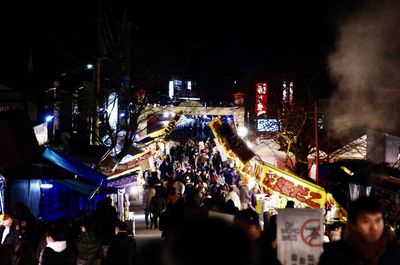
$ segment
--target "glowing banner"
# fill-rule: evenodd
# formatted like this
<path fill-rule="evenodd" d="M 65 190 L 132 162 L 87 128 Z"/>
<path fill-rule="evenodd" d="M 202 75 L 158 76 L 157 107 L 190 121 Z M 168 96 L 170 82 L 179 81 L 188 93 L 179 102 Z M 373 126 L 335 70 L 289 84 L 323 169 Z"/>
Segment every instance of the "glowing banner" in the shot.
<path fill-rule="evenodd" d="M 231 149 L 222 138 L 218 133 L 217 129 L 219 128 L 222 123 L 222 122 L 219 118 L 215 118 L 215 119 L 209 122 L 209 126 L 211 129 L 215 137 L 215 138 L 221 147 L 225 150 L 226 154 L 230 159 L 234 160 L 237 158 L 236 156 Z"/>
<path fill-rule="evenodd" d="M 236 163 L 236 167 L 244 176 L 254 177 L 257 183 L 263 188 L 267 190 L 276 192 L 283 196 L 300 204 L 305 207 L 320 208 L 324 207 L 326 199 L 326 192 L 322 187 L 307 181 L 295 175 L 268 164 L 261 161 L 256 161 L 253 159 L 251 163 L 242 163 L 235 152 L 230 147 L 227 143 L 221 136 L 218 130 L 221 127 L 222 121 L 217 118 L 210 122 L 209 125 L 215 136 L 218 142 L 226 151 L 226 155 Z"/>
<path fill-rule="evenodd" d="M 256 83 L 256 95 L 255 112 L 257 117 L 263 114 L 267 114 L 267 101 L 268 85 L 265 81 L 264 83 Z"/>
<path fill-rule="evenodd" d="M 345 209 L 337 202 L 331 193 L 327 192 L 326 205 L 326 207 L 328 211 L 327 215 L 327 219 L 328 221 L 332 219 L 335 220 L 339 220 L 343 222 L 347 222 L 347 213 Z"/>
<path fill-rule="evenodd" d="M 262 172 L 260 184 L 265 188 L 272 190 L 281 194 L 289 199 L 299 203 L 306 207 L 319 208 L 324 207 L 326 200 L 326 194 L 325 190 L 321 187 L 296 176 L 293 174 L 284 171 L 280 169 L 264 163 L 263 167 L 265 168 Z"/>
<path fill-rule="evenodd" d="M 154 132 L 148 134 L 144 137 L 135 143 L 136 143 L 137 147 L 144 147 L 169 135 L 179 123 L 181 120 L 183 116 L 182 115 L 182 111 L 180 111 L 168 122 L 167 126 L 161 129 Z"/>
<path fill-rule="evenodd" d="M 295 175 L 280 169 L 262 161 L 251 160 L 254 162 L 252 163 L 248 163 L 239 169 L 243 174 L 247 174 L 254 177 L 256 181 L 263 189 L 276 192 L 290 200 L 292 200 L 306 207 L 319 208 L 324 207 L 326 200 L 326 193 L 323 188 L 313 183 L 307 181 Z"/>
<path fill-rule="evenodd" d="M 244 165 L 256 155 L 248 148 L 246 143 L 244 142 L 242 138 L 238 136 L 234 129 L 228 124 L 221 121 L 219 118 L 209 123 L 212 130 L 214 134 L 218 139 L 218 140 L 227 150 L 231 150 L 234 154 L 233 156 L 237 156 Z"/>
<path fill-rule="evenodd" d="M 181 111 L 177 113 L 176 113 L 174 117 L 169 121 L 167 125 L 164 129 L 164 137 L 170 134 L 179 123 L 182 117 L 182 111 Z"/>

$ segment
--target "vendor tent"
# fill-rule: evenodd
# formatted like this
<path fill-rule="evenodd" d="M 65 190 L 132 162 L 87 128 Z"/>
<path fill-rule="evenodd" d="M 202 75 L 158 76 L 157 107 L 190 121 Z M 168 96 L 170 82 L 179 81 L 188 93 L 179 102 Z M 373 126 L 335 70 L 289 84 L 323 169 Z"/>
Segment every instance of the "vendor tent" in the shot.
<path fill-rule="evenodd" d="M 334 160 L 335 161 L 349 159 L 366 159 L 367 155 L 367 135 L 365 134 L 359 138 L 356 139 L 342 147 L 338 149 L 330 154 L 330 158 Z"/>
<path fill-rule="evenodd" d="M 286 152 L 282 151 L 280 145 L 277 143 L 272 139 L 267 139 L 269 140 L 264 140 L 257 144 L 252 148 L 252 151 L 263 161 L 275 166 L 279 168 L 285 168 L 286 166 L 285 162 L 284 161 L 289 158 L 291 160 L 294 166 L 295 162 L 295 157 L 293 153 L 289 152 L 287 156 Z"/>
<path fill-rule="evenodd" d="M 2 173 L 10 185 L 10 197 L 6 204 L 6 209 L 11 209 L 16 202 L 22 202 L 30 206 L 32 211 L 45 220 L 52 220 L 61 217 L 70 217 L 78 214 L 78 210 L 88 210 L 93 209 L 96 204 L 97 200 L 103 199 L 106 193 L 114 193 L 118 190 L 106 186 L 106 176 L 70 156 L 61 154 L 50 148 L 46 148 L 40 156 L 35 158 L 31 163 L 18 167 L 9 167 Z M 51 184 L 50 189 L 46 189 L 41 187 L 43 183 Z M 94 199 L 95 194 L 101 195 Z M 39 198 L 32 200 L 32 198 Z"/>

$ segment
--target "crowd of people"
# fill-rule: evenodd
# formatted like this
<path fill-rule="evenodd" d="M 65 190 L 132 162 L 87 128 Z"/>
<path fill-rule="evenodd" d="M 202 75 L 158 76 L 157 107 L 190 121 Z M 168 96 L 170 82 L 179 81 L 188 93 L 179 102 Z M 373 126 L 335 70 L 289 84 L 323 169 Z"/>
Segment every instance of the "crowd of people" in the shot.
<path fill-rule="evenodd" d="M 135 264 L 136 254 L 136 243 L 131 233 L 128 233 L 127 224 L 119 220 L 115 207 L 111 203 L 111 199 L 108 197 L 98 202 L 95 211 L 90 215 L 82 214 L 75 217 L 59 219 L 49 222 L 40 222 L 33 216 L 28 207 L 21 203 L 16 203 L 15 214 L 5 213 L 0 223 L 0 264 L 5 265 L 82 265 Z M 119 262 L 119 258 L 128 261 L 129 263 Z"/>
<path fill-rule="evenodd" d="M 250 189 L 242 175 L 236 170 L 234 165 L 222 161 L 221 156 L 211 140 L 201 141 L 190 140 L 171 148 L 169 153 L 156 162 L 158 171 L 148 175 L 143 194 L 143 206 L 145 214 L 146 229 L 161 229 L 162 247 L 151 250 L 151 257 L 139 264 L 135 236 L 129 231 L 126 223 L 118 219 L 118 214 L 109 197 L 99 201 L 92 215 L 83 214 L 71 219 L 62 219 L 46 224 L 39 223 L 27 207 L 21 203 L 15 204 L 15 214 L 5 213 L 0 223 L 0 264 L 11 265 L 87 265 L 182 264 L 243 264 L 256 265 L 267 264 L 280 265 L 277 255 L 277 215 L 261 215 L 255 212 L 257 187 Z M 332 224 L 327 231 L 327 241 L 319 261 L 319 265 L 342 264 L 397 264 L 400 260 L 400 247 L 397 238 L 393 232 L 386 229 L 381 205 L 370 198 L 361 198 L 351 204 L 347 224 Z M 294 202 L 288 201 L 286 208 L 294 208 Z"/>

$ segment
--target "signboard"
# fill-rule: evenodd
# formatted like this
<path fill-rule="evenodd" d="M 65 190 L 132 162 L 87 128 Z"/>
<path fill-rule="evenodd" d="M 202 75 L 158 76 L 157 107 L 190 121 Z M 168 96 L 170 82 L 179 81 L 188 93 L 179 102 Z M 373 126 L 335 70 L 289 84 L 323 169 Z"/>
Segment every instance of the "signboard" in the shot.
<path fill-rule="evenodd" d="M 260 161 L 251 166 L 250 162 L 240 169 L 241 172 L 255 177 L 256 182 L 260 185 L 260 187 L 271 192 L 276 192 L 280 195 L 285 197 L 289 200 L 295 201 L 305 207 L 318 208 L 322 208 L 325 206 L 326 198 L 326 191 L 321 187 L 315 184 L 305 180 L 289 172 L 282 170 L 267 163 Z"/>
<path fill-rule="evenodd" d="M 255 112 L 257 117 L 263 114 L 267 114 L 267 98 L 268 86 L 266 82 L 261 82 L 263 83 L 256 83 L 256 93 Z"/>
<path fill-rule="evenodd" d="M 292 200 L 306 207 L 317 208 L 322 208 L 325 206 L 326 196 L 326 191 L 321 187 L 313 183 L 307 181 L 297 176 L 266 163 L 262 161 L 254 161 L 254 163 L 247 163 L 254 155 L 250 149 L 252 156 L 246 151 L 241 152 L 240 148 L 236 148 L 234 143 L 232 146 L 228 144 L 229 140 L 222 136 L 225 132 L 221 133 L 219 129 L 222 125 L 222 121 L 219 119 L 215 119 L 209 123 L 209 125 L 214 134 L 217 141 L 221 147 L 225 150 L 224 154 L 235 162 L 239 171 L 246 176 L 250 176 L 255 178 L 255 180 L 263 189 L 276 192 L 290 200 Z"/>
<path fill-rule="evenodd" d="M 292 208 L 288 209 L 279 209 L 277 217 L 277 250 L 278 258 L 282 264 L 299 265 L 305 264 L 310 265 L 317 265 L 320 256 L 323 250 L 324 225 L 323 218 L 323 209 L 305 209 Z"/>
<path fill-rule="evenodd" d="M 181 111 L 177 113 L 176 113 L 174 117 L 169 121 L 167 125 L 163 128 L 154 132 L 148 134 L 139 140 L 135 142 L 136 146 L 140 148 L 162 139 L 169 135 L 175 128 L 183 118 L 183 112 Z"/>
<path fill-rule="evenodd" d="M 236 131 L 228 124 L 223 122 L 218 118 L 209 123 L 212 130 L 216 138 L 218 139 L 219 143 L 225 147 L 225 149 L 230 150 L 235 154 L 231 156 L 236 156 L 240 159 L 243 164 L 246 164 L 249 160 L 253 158 L 255 154 L 248 147 L 241 137 L 237 135 Z"/>
<path fill-rule="evenodd" d="M 222 121 L 219 119 L 215 119 L 208 123 L 215 136 L 217 142 L 224 150 L 221 154 L 225 155 L 234 161 L 239 171 L 247 177 L 248 176 L 254 177 L 256 181 L 263 189 L 276 192 L 290 200 L 292 200 L 300 204 L 305 207 L 318 208 L 322 208 L 325 206 L 326 198 L 326 191 L 321 187 L 313 183 L 307 181 L 289 172 L 284 171 L 267 163 L 260 161 L 252 160 L 253 162 L 248 162 L 254 155 L 252 151 L 248 150 L 252 153 L 247 153 L 236 146 L 239 143 L 234 143 L 232 146 L 228 144 L 231 138 L 226 139 L 223 135 L 226 134 L 223 129 L 221 134 Z M 239 145 L 243 146 L 244 142 Z"/>
<path fill-rule="evenodd" d="M 306 207 L 319 208 L 324 207 L 326 199 L 326 194 L 325 190 L 321 187 L 297 177 L 294 177 L 288 174 L 280 172 L 272 172 L 272 174 L 267 171 L 261 180 L 262 186 L 270 190 L 277 192 L 291 200 L 299 203 Z"/>
<path fill-rule="evenodd" d="M 257 119 L 257 125 L 256 127 L 258 132 L 274 132 L 279 131 L 279 123 L 277 119 Z"/>

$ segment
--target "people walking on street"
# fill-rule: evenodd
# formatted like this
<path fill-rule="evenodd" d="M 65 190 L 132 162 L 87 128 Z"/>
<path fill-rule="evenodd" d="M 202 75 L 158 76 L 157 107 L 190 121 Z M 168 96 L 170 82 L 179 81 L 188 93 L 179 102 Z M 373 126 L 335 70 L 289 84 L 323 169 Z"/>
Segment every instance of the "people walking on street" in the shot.
<path fill-rule="evenodd" d="M 241 206 L 240 208 L 241 210 L 248 209 L 251 202 L 250 199 L 251 199 L 250 192 L 247 186 L 247 184 L 242 184 L 244 183 L 240 180 L 237 181 L 237 186 L 239 190 L 239 197 Z"/>
<path fill-rule="evenodd" d="M 164 197 L 164 195 L 160 186 L 157 186 L 156 192 L 155 196 L 151 199 L 149 209 L 150 207 L 150 212 L 152 216 L 150 228 L 153 229 L 158 229 L 159 227 L 159 221 L 161 214 L 166 208 L 166 201 Z"/>
<path fill-rule="evenodd" d="M 225 199 L 226 203 L 228 200 L 232 200 L 234 203 L 235 207 L 237 207 L 240 211 L 241 209 L 241 203 L 240 198 L 238 194 L 239 193 L 235 191 L 235 187 L 237 186 L 232 185 L 230 186 L 229 187 L 229 192 L 226 194 Z"/>
<path fill-rule="evenodd" d="M 111 239 L 114 235 L 115 225 L 118 220 L 118 215 L 116 209 L 112 204 L 111 198 L 107 197 L 102 200 L 98 202 L 97 207 L 93 214 L 94 226 L 94 231 L 97 237 L 100 241 L 102 245 L 103 249 L 103 254 L 107 253 L 107 248 Z"/>
<path fill-rule="evenodd" d="M 112 239 L 108 247 L 107 252 L 105 265 L 136 265 L 137 248 L 135 238 L 127 232 L 127 227 L 126 223 L 122 221 L 118 221 L 115 227 L 115 235 Z"/>
<path fill-rule="evenodd" d="M 152 221 L 152 217 L 150 211 L 150 205 L 151 199 L 155 196 L 156 192 L 156 191 L 153 185 L 148 183 L 143 196 L 143 206 L 145 217 L 146 229 L 148 229 L 150 224 Z"/>
<path fill-rule="evenodd" d="M 103 261 L 104 257 L 102 247 L 100 241 L 97 239 L 89 220 L 83 220 L 80 226 L 80 231 L 75 242 L 77 253 L 77 265 L 100 265 Z"/>

